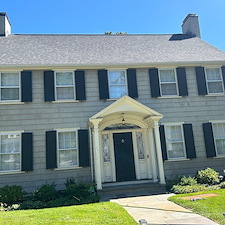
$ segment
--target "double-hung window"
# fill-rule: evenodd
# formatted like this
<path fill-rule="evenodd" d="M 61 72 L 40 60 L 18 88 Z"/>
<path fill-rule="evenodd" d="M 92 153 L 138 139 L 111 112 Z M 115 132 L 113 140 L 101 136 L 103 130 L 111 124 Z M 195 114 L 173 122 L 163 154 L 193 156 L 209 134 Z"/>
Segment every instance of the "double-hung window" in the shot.
<path fill-rule="evenodd" d="M 111 99 L 116 99 L 121 97 L 125 95 L 127 95 L 128 91 L 127 90 L 127 82 L 126 71 L 124 70 L 119 70 L 115 71 L 108 71 L 109 90 L 109 95 Z"/>
<path fill-rule="evenodd" d="M 225 156 L 225 122 L 221 123 L 213 123 L 213 132 L 214 140 L 216 151 L 216 155 L 219 156 Z"/>
<path fill-rule="evenodd" d="M 207 88 L 208 94 L 223 94 L 224 92 L 224 88 L 223 81 L 222 77 L 221 68 L 205 68 L 205 72 Z"/>
<path fill-rule="evenodd" d="M 0 75 L 0 101 L 19 101 L 20 99 L 20 73 L 18 72 L 1 72 Z"/>
<path fill-rule="evenodd" d="M 184 141 L 183 128 L 182 124 L 179 124 L 175 125 L 165 125 L 165 129 L 166 145 L 168 159 L 175 159 L 182 158 L 186 158 L 185 143 Z"/>
<path fill-rule="evenodd" d="M 66 168 L 71 167 L 78 166 L 78 139 L 77 130 L 72 130 L 68 131 L 58 131 L 58 142 L 57 140 L 58 146 L 58 167 L 61 168 Z"/>
<path fill-rule="evenodd" d="M 0 172 L 19 171 L 21 170 L 21 134 L 19 133 L 1 133 L 0 136 Z"/>
<path fill-rule="evenodd" d="M 178 94 L 177 82 L 176 73 L 174 69 L 160 69 L 159 72 L 159 78 L 160 86 L 161 96 L 177 96 Z"/>
<path fill-rule="evenodd" d="M 75 79 L 74 72 L 70 71 L 68 72 L 55 72 L 55 96 L 56 94 L 55 99 L 58 100 L 75 100 Z"/>

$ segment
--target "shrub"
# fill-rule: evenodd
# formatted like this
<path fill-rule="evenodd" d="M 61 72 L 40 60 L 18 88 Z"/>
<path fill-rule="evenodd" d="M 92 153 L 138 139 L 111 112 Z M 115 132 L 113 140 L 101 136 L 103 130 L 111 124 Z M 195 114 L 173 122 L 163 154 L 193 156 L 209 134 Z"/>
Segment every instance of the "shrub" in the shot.
<path fill-rule="evenodd" d="M 177 185 L 179 182 L 181 178 L 181 176 L 179 175 L 174 175 L 170 178 L 172 179 L 166 180 L 166 188 L 168 191 L 174 186 L 172 185 Z"/>
<path fill-rule="evenodd" d="M 66 187 L 66 189 L 69 185 L 74 184 L 75 184 L 75 178 L 71 177 L 69 177 L 68 179 L 67 177 L 66 183 L 64 183 Z"/>
<path fill-rule="evenodd" d="M 171 190 L 173 192 L 176 194 L 183 194 L 197 192 L 203 191 L 207 190 L 206 186 L 202 185 L 198 185 L 198 184 L 196 185 L 188 186 L 174 185 Z"/>
<path fill-rule="evenodd" d="M 225 181 L 224 181 L 219 184 L 219 185 L 221 189 L 225 189 Z"/>
<path fill-rule="evenodd" d="M 215 184 L 219 182 L 219 173 L 215 171 L 216 170 L 209 168 L 204 169 L 206 170 L 201 170 L 197 172 L 196 178 L 198 183 L 202 184 L 206 184 L 211 185 Z"/>
<path fill-rule="evenodd" d="M 79 201 L 81 201 L 88 198 L 90 196 L 98 195 L 97 194 L 95 188 L 96 187 L 92 184 L 85 184 L 82 183 L 78 184 L 70 184 L 66 187 L 65 196 L 72 198 L 74 198 Z"/>
<path fill-rule="evenodd" d="M 12 185 L 13 186 L 5 185 L 4 187 L 0 188 L 0 202 L 4 203 L 9 204 L 15 203 L 21 201 L 24 197 L 26 193 L 23 189 L 22 186 Z"/>
<path fill-rule="evenodd" d="M 213 185 L 209 186 L 206 186 L 207 190 L 207 191 L 214 190 L 219 190 L 220 189 L 220 185 Z"/>
<path fill-rule="evenodd" d="M 22 210 L 29 209 L 39 209 L 46 208 L 47 206 L 47 202 L 40 201 L 36 201 L 28 200 L 20 204 L 19 209 L 24 209 Z"/>
<path fill-rule="evenodd" d="M 189 177 L 184 176 L 182 177 L 181 178 L 178 184 L 182 186 L 186 186 L 190 185 L 190 186 L 194 185 L 198 184 L 197 183 L 196 179 L 189 176 Z"/>
<path fill-rule="evenodd" d="M 33 193 L 35 201 L 36 200 L 47 202 L 51 200 L 56 199 L 58 195 L 57 191 L 55 189 L 55 185 L 53 182 L 50 186 L 49 184 L 43 185 L 39 188 Z"/>

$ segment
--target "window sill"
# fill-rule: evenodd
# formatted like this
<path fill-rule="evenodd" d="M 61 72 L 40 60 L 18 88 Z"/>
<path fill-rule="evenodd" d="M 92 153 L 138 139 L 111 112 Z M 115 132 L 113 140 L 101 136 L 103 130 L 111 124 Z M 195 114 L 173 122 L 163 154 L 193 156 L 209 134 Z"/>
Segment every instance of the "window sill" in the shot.
<path fill-rule="evenodd" d="M 0 101 L 0 105 L 9 105 L 14 104 L 12 105 L 19 104 L 24 104 L 24 102 L 18 101 Z"/>
<path fill-rule="evenodd" d="M 176 98 L 182 98 L 182 96 L 161 96 L 157 98 L 161 99 L 165 99 Z"/>
<path fill-rule="evenodd" d="M 76 166 L 75 167 L 71 167 L 59 168 L 58 168 L 53 169 L 57 171 L 62 170 L 69 170 L 80 169 L 83 167 Z"/>
<path fill-rule="evenodd" d="M 52 103 L 76 103 L 80 101 L 78 100 L 55 100 L 57 101 L 52 101 Z"/>
<path fill-rule="evenodd" d="M 0 172 L 0 176 L 3 175 L 10 175 L 13 174 L 11 175 L 16 174 L 23 174 L 26 172 L 24 171 L 8 171 L 6 172 L 5 170 L 4 172 Z"/>
<path fill-rule="evenodd" d="M 172 159 L 164 160 L 168 162 L 182 161 L 187 161 L 191 159 L 185 158 L 178 158 L 176 159 Z"/>
<path fill-rule="evenodd" d="M 110 99 L 106 99 L 106 101 L 115 101 L 119 99 L 120 98 L 110 98 L 112 99 L 108 98 Z"/>
<path fill-rule="evenodd" d="M 215 159 L 225 158 L 225 155 L 221 155 L 213 157 Z"/>
<path fill-rule="evenodd" d="M 218 94 L 220 93 L 216 94 L 208 94 L 204 96 L 208 97 L 212 97 L 225 96 L 225 94 L 223 93 Z"/>

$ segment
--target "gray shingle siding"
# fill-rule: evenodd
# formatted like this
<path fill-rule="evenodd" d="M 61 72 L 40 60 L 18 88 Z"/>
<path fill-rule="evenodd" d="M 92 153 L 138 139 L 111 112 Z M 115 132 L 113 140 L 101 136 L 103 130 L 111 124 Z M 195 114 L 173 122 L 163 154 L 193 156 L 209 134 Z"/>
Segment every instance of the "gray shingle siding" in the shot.
<path fill-rule="evenodd" d="M 59 189 L 63 188 L 66 178 L 73 176 L 78 181 L 91 181 L 91 172 L 90 167 L 72 170 L 46 170 L 45 145 L 45 131 L 52 130 L 58 128 L 66 128 L 79 127 L 83 129 L 88 129 L 88 119 L 92 116 L 112 103 L 114 101 L 103 101 L 99 100 L 98 87 L 98 74 L 97 70 L 85 70 L 86 88 L 87 101 L 72 103 L 58 103 L 44 102 L 43 77 L 43 71 L 33 71 L 33 102 L 19 105 L 0 105 L 0 131 L 10 131 L 23 130 L 26 132 L 33 132 L 33 151 L 34 160 L 33 171 L 22 174 L 1 175 L 0 185 L 9 184 L 16 184 L 23 185 L 29 191 L 43 184 L 47 183 L 55 182 Z M 148 69 L 137 69 L 138 101 L 164 115 L 164 119 L 160 120 L 161 123 L 174 122 L 183 122 L 192 124 L 193 128 L 197 158 L 191 160 L 170 162 L 165 160 L 164 164 L 165 174 L 167 178 L 177 174 L 194 174 L 197 169 L 202 169 L 208 166 L 222 172 L 224 163 L 224 158 L 216 159 L 206 158 L 206 154 L 203 136 L 202 124 L 210 120 L 225 119 L 224 113 L 225 96 L 206 97 L 198 95 L 195 72 L 195 67 L 186 67 L 187 81 L 189 96 L 176 98 L 152 98 L 150 92 Z"/>

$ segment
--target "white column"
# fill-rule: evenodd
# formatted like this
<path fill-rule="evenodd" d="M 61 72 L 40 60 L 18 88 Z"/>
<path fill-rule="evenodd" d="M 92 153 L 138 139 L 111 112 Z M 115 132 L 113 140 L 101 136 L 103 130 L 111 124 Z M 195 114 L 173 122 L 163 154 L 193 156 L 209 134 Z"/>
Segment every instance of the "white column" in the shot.
<path fill-rule="evenodd" d="M 165 180 L 164 169 L 162 157 L 161 144 L 160 139 L 159 128 L 158 121 L 154 121 L 154 131 L 155 139 L 156 151 L 158 164 L 159 174 L 160 184 L 164 184 L 166 183 Z"/>
<path fill-rule="evenodd" d="M 154 143 L 153 130 L 152 126 L 149 126 L 148 131 L 149 144 L 150 148 L 151 162 L 151 167 L 152 171 L 153 181 L 155 182 L 159 181 L 157 179 L 157 165 L 156 161 L 157 159 L 154 148 Z"/>
<path fill-rule="evenodd" d="M 97 189 L 100 190 L 102 189 L 101 169 L 100 151 L 99 134 L 99 124 L 102 120 L 102 118 L 100 119 L 91 119 L 90 122 L 94 125 L 93 134 L 93 144 L 94 160 L 95 176 L 95 180 L 97 185 Z"/>

